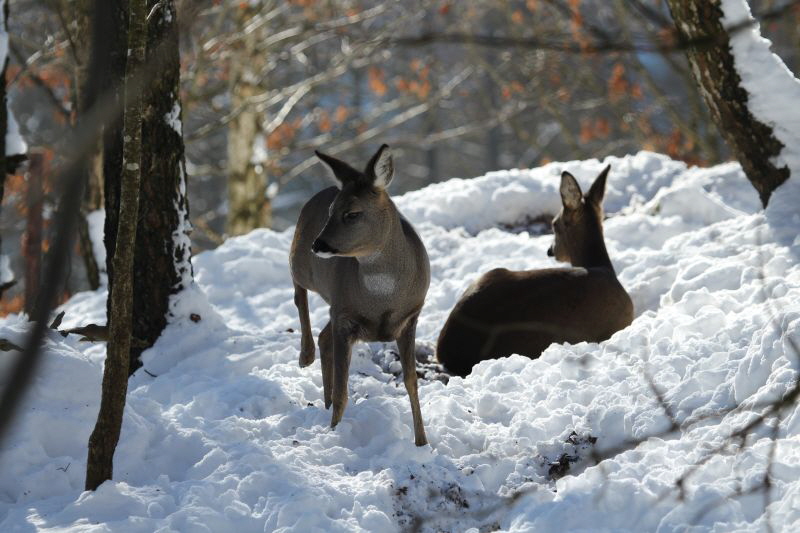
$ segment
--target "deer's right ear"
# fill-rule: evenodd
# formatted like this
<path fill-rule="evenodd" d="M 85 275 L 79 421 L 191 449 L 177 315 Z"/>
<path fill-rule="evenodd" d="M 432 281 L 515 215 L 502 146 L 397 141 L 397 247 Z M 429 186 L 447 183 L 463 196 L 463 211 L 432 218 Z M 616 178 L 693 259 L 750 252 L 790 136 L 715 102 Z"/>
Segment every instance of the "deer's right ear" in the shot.
<path fill-rule="evenodd" d="M 579 184 L 572 174 L 564 170 L 561 177 L 560 192 L 563 205 L 565 208 L 574 210 L 580 207 L 582 199 L 582 193 Z"/>
<path fill-rule="evenodd" d="M 331 178 L 336 182 L 337 186 L 341 189 L 344 183 L 353 179 L 353 177 L 358 175 L 358 172 L 346 163 L 336 158 L 315 150 L 315 154 L 323 163 Z"/>
<path fill-rule="evenodd" d="M 601 207 L 605 191 L 607 177 L 610 170 L 610 163 L 603 170 L 595 180 L 585 198 L 600 208 Z"/>
<path fill-rule="evenodd" d="M 383 144 L 373 156 L 368 163 L 365 173 L 368 178 L 372 179 L 372 184 L 376 187 L 383 189 L 387 188 L 394 175 L 394 168 L 392 152 L 388 145 Z"/>

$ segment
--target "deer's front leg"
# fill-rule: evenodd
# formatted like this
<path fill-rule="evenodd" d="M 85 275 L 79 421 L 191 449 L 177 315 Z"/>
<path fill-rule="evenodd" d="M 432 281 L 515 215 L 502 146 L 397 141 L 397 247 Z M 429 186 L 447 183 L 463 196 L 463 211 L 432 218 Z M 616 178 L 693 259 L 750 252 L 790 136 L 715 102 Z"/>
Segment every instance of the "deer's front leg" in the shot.
<path fill-rule="evenodd" d="M 334 359 L 333 350 L 332 330 L 330 321 L 319 334 L 319 343 L 322 372 L 325 407 L 326 409 L 330 408 L 332 401 L 333 360 Z"/>
<path fill-rule="evenodd" d="M 410 320 L 401 333 L 397 341 L 402 366 L 404 382 L 410 399 L 414 427 L 415 443 L 418 446 L 426 445 L 427 441 L 419 403 L 417 381 L 415 350 L 415 336 L 417 317 L 415 316 Z"/>
<path fill-rule="evenodd" d="M 333 345 L 332 400 L 333 409 L 331 421 L 331 428 L 336 427 L 342 417 L 348 401 L 348 389 L 349 369 L 352 345 L 355 340 L 355 326 L 346 320 L 334 321 L 332 336 Z"/>
<path fill-rule="evenodd" d="M 296 283 L 294 285 L 294 299 L 299 315 L 301 327 L 301 347 L 299 359 L 299 363 L 300 367 L 305 367 L 313 363 L 315 356 L 315 350 L 313 337 L 311 331 L 308 306 L 307 290 Z"/>

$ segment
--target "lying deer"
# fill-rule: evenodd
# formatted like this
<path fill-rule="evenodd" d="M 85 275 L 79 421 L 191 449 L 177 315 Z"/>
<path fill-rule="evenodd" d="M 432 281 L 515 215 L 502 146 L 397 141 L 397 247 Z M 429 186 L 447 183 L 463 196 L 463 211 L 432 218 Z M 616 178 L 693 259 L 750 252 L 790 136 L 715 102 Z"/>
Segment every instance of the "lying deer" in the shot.
<path fill-rule="evenodd" d="M 326 409 L 333 405 L 331 427 L 335 427 L 341 419 L 348 400 L 348 376 L 352 344 L 357 341 L 397 341 L 406 389 L 410 398 L 416 446 L 427 444 L 418 398 L 415 353 L 415 334 L 417 319 L 423 305 L 430 281 L 430 266 L 425 247 L 411 225 L 399 212 L 386 191 L 394 173 L 392 154 L 384 144 L 371 159 L 362 173 L 334 157 L 316 152 L 340 186 L 325 189 L 310 199 L 301 210 L 290 253 L 290 264 L 301 325 L 301 350 L 299 360 L 301 368 L 310 365 L 316 356 L 309 318 L 307 290 L 317 292 L 330 306 L 330 320 L 318 336 Z"/>
<path fill-rule="evenodd" d="M 510 271 L 501 267 L 487 272 L 468 288 L 449 316 L 438 339 L 437 358 L 449 371 L 462 376 L 469 374 L 473 366 L 481 360 L 518 354 L 536 358 L 552 343 L 600 342 L 607 339 L 615 332 L 629 325 L 633 318 L 633 307 L 630 297 L 618 281 L 605 246 L 602 231 L 602 204 L 609 165 L 596 178 L 587 195 L 583 195 L 575 178 L 566 171 L 562 173 L 560 192 L 563 208 L 553 222 L 555 240 L 547 254 L 574 266 L 567 268 L 553 268 L 525 271 Z"/>

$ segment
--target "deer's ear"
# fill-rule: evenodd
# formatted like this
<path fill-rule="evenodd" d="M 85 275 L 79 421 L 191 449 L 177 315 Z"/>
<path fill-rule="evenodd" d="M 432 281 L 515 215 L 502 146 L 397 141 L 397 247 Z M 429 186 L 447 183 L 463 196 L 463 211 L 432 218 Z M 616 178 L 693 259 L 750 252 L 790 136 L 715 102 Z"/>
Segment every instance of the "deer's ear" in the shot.
<path fill-rule="evenodd" d="M 367 177 L 372 180 L 373 186 L 384 189 L 389 185 L 394 175 L 394 168 L 392 152 L 388 145 L 383 144 L 373 156 L 368 163 L 365 172 Z"/>
<path fill-rule="evenodd" d="M 599 207 L 601 207 L 604 196 L 607 176 L 610 170 L 610 165 L 607 165 L 595 180 L 586 196 L 587 201 L 592 203 Z"/>
<path fill-rule="evenodd" d="M 563 205 L 565 208 L 574 210 L 580 207 L 582 199 L 582 193 L 579 184 L 572 174 L 564 170 L 561 177 L 560 192 Z"/>
<path fill-rule="evenodd" d="M 336 158 L 315 150 L 316 156 L 323 162 L 325 167 L 332 179 L 336 182 L 337 186 L 341 189 L 344 183 L 352 181 L 356 179 L 360 173 L 344 162 Z"/>

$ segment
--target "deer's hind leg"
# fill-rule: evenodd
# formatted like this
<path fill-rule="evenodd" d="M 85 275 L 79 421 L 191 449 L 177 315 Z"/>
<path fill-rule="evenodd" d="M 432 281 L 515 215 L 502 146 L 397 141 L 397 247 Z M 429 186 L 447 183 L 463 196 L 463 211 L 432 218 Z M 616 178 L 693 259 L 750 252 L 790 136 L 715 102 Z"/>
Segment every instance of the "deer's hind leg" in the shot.
<path fill-rule="evenodd" d="M 313 363 L 315 358 L 315 350 L 314 341 L 311 330 L 308 306 L 307 290 L 296 283 L 294 285 L 294 299 L 299 315 L 301 327 L 301 347 L 299 359 L 299 363 L 300 367 L 305 367 Z"/>
<path fill-rule="evenodd" d="M 402 366 L 404 382 L 410 399 L 413 420 L 415 439 L 415 445 L 420 446 L 426 445 L 427 441 L 419 403 L 416 366 L 415 349 L 416 317 L 414 317 L 405 327 L 397 341 Z"/>

